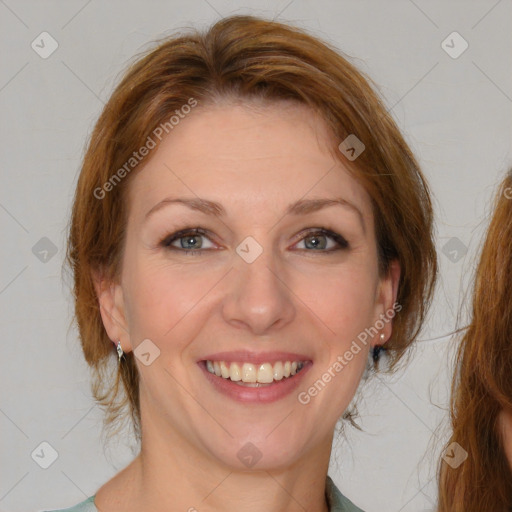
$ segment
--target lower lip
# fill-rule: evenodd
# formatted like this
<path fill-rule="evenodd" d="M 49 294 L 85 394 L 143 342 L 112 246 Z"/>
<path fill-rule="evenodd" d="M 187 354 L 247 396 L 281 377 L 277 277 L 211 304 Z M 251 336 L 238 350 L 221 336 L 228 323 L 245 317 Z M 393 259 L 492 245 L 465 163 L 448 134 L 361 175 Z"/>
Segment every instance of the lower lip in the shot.
<path fill-rule="evenodd" d="M 298 386 L 302 380 L 304 375 L 312 365 L 311 361 L 306 362 L 301 370 L 293 376 L 271 383 L 262 387 L 248 387 L 239 385 L 229 379 L 225 379 L 222 377 L 218 377 L 207 370 L 205 361 L 201 361 L 197 363 L 210 383 L 214 386 L 216 390 L 237 401 L 247 403 L 268 403 L 276 401 L 292 393 Z"/>

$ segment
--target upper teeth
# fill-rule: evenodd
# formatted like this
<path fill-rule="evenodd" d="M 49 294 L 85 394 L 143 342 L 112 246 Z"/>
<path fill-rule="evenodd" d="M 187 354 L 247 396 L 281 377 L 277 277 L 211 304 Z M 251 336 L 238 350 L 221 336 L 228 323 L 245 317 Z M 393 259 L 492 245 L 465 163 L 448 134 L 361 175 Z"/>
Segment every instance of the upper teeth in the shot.
<path fill-rule="evenodd" d="M 208 371 L 216 376 L 235 381 L 240 381 L 248 383 L 269 383 L 283 379 L 295 374 L 303 368 L 305 362 L 299 361 L 289 361 L 283 362 L 279 361 L 273 364 L 269 363 L 256 364 L 248 363 L 227 363 L 223 361 L 214 361 L 206 360 L 206 366 Z"/>

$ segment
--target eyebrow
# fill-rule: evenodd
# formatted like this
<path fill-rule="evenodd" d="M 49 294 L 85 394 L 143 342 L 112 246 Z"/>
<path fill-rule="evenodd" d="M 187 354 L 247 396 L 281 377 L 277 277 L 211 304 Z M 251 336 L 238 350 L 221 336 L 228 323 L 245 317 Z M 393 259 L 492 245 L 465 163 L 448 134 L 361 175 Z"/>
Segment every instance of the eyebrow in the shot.
<path fill-rule="evenodd" d="M 293 215 L 297 216 L 310 214 L 330 206 L 341 206 L 346 208 L 357 214 L 364 232 L 366 232 L 364 218 L 359 208 L 351 202 L 343 198 L 320 198 L 316 199 L 301 199 L 289 205 L 286 210 L 285 215 Z M 202 198 L 182 198 L 170 197 L 164 199 L 151 208 L 145 215 L 145 221 L 153 214 L 169 204 L 183 204 L 191 209 L 199 211 L 207 215 L 215 216 L 219 218 L 225 216 L 225 210 L 220 203 Z"/>

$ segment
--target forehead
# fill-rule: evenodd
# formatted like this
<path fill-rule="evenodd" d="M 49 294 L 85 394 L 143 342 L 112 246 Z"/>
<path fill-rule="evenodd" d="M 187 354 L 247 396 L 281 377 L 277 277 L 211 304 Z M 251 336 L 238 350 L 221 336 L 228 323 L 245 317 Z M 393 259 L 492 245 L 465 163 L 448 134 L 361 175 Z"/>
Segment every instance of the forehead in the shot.
<path fill-rule="evenodd" d="M 229 214 L 229 205 L 238 208 L 279 211 L 282 203 L 288 204 L 304 197 L 342 197 L 357 204 L 365 216 L 371 215 L 370 199 L 365 190 L 347 170 L 340 159 L 334 157 L 331 149 L 334 145 L 328 127 L 321 117 L 305 105 L 284 102 L 261 105 L 216 105 L 205 108 L 197 107 L 193 113 L 186 117 L 165 136 L 149 162 L 136 173 L 130 185 L 130 209 L 137 218 L 168 195 L 201 196 L 224 204 Z"/>

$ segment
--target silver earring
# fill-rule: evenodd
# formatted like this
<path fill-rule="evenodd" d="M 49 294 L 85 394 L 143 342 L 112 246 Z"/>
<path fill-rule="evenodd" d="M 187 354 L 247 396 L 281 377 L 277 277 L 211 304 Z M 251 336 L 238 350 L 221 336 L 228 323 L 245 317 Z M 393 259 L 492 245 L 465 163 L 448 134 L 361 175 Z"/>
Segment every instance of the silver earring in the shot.
<path fill-rule="evenodd" d="M 122 350 L 120 339 L 117 344 L 117 348 L 118 358 L 119 363 L 121 362 L 121 358 L 123 355 L 123 348 Z"/>
<path fill-rule="evenodd" d="M 380 335 L 380 340 L 381 344 L 378 344 L 374 346 L 372 351 L 371 351 L 373 362 L 377 364 L 382 353 L 386 350 L 383 345 L 385 336 L 382 332 Z"/>

